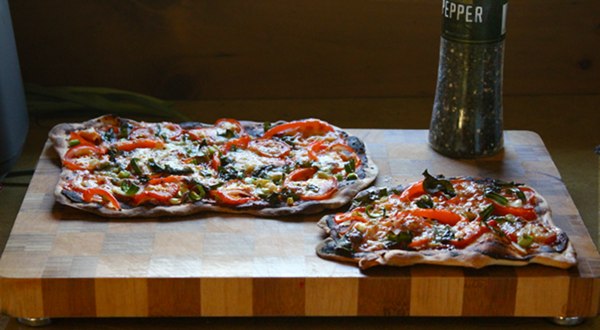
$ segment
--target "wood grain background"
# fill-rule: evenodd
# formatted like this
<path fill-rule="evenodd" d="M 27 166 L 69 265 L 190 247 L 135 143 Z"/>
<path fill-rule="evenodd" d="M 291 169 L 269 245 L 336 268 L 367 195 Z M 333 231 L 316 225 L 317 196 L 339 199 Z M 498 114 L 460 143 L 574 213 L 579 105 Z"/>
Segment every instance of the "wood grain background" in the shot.
<path fill-rule="evenodd" d="M 168 99 L 393 97 L 432 95 L 435 89 L 440 33 L 440 0 L 312 0 L 292 1 L 270 0 L 77 0 L 12 0 L 10 4 L 23 74 L 26 82 L 48 85 L 85 85 L 113 87 L 140 92 Z M 563 94 L 599 94 L 600 87 L 600 0 L 510 0 L 505 61 L 505 95 Z"/>

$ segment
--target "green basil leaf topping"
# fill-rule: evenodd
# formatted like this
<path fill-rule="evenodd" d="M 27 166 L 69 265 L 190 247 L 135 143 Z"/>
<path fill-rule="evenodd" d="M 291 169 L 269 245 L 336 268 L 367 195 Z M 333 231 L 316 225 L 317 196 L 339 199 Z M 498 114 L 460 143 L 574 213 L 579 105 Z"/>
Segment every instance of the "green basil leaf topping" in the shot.
<path fill-rule="evenodd" d="M 272 125 L 271 122 L 266 121 L 266 122 L 263 123 L 263 128 L 264 132 L 265 132 L 271 129 Z"/>
<path fill-rule="evenodd" d="M 416 201 L 416 205 L 420 208 L 425 209 L 430 209 L 434 207 L 434 203 L 430 196 L 428 195 L 424 195 Z"/>
<path fill-rule="evenodd" d="M 142 175 L 143 173 L 138 163 L 140 160 L 137 158 L 132 158 L 130 162 L 129 166 L 134 173 L 134 174 L 138 175 Z"/>
<path fill-rule="evenodd" d="M 491 216 L 494 211 L 494 205 L 492 204 L 490 204 L 479 213 L 479 216 L 482 221 L 484 221 Z"/>
<path fill-rule="evenodd" d="M 486 191 L 485 193 L 485 197 L 490 199 L 501 205 L 505 206 L 508 205 L 509 202 L 507 198 L 493 191 Z"/>
<path fill-rule="evenodd" d="M 427 170 L 422 173 L 425 178 L 423 182 L 423 187 L 426 192 L 430 194 L 434 194 L 438 192 L 441 192 L 447 195 L 452 197 L 456 196 L 456 193 L 451 182 L 445 179 L 441 176 L 435 177 L 429 174 Z"/>
<path fill-rule="evenodd" d="M 140 187 L 132 183 L 125 180 L 121 182 L 121 190 L 126 194 L 124 195 L 130 196 L 135 195 L 140 189 Z"/>
<path fill-rule="evenodd" d="M 516 188 L 512 188 L 511 190 L 523 203 L 527 203 L 527 199 L 524 193 L 520 189 Z"/>
<path fill-rule="evenodd" d="M 147 164 L 150 169 L 156 173 L 161 173 L 165 172 L 165 169 L 157 163 L 156 162 L 153 158 L 148 159 L 148 160 Z"/>
<path fill-rule="evenodd" d="M 397 233 L 397 234 L 393 232 L 389 232 L 384 243 L 388 248 L 397 248 L 406 249 L 413 239 L 413 234 L 409 231 L 401 231 Z"/>
<path fill-rule="evenodd" d="M 129 134 L 133 127 L 130 123 L 124 122 L 123 122 L 120 127 L 119 131 L 118 138 L 122 139 L 125 138 L 125 139 L 128 138 Z"/>

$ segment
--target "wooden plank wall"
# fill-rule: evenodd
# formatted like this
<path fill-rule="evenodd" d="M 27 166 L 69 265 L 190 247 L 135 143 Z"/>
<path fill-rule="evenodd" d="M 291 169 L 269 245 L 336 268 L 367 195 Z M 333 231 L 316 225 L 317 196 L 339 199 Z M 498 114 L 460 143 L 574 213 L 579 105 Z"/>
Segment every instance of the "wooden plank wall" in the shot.
<path fill-rule="evenodd" d="M 438 59 L 441 0 L 304 0 L 300 1 L 262 0 L 77 0 L 12 0 L 10 4 L 23 73 L 25 81 L 47 85 L 85 85 L 106 86 L 136 91 L 170 99 L 279 98 L 325 98 L 429 96 L 434 92 Z M 505 95 L 569 94 L 599 94 L 600 88 L 600 0 L 510 0 L 505 65 Z"/>

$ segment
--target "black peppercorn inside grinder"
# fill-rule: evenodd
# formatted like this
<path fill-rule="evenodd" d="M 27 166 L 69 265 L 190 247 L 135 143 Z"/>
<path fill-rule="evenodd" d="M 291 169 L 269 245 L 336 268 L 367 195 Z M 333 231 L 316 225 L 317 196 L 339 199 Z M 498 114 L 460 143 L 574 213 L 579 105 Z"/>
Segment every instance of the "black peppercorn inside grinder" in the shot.
<path fill-rule="evenodd" d="M 472 158 L 490 156 L 500 151 L 503 145 L 502 82 L 504 44 L 507 8 L 507 0 L 442 0 L 442 32 L 437 83 L 429 135 L 429 142 L 432 148 L 443 155 L 455 158 Z"/>
<path fill-rule="evenodd" d="M 19 157 L 26 138 L 28 126 L 28 118 L 19 65 L 13 33 L 10 14 L 8 4 L 8 0 L 0 0 L 0 180 L 2 180 Z"/>

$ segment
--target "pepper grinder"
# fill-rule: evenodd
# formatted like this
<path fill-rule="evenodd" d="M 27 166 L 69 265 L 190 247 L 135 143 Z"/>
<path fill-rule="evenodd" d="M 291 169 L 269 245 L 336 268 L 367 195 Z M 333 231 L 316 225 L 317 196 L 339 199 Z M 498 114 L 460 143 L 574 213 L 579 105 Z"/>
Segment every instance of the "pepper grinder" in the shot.
<path fill-rule="evenodd" d="M 440 55 L 436 90 L 429 133 L 429 145 L 439 153 L 454 158 L 476 158 L 494 155 L 503 148 L 502 82 L 504 43 L 506 31 L 507 0 L 442 0 L 442 34 L 440 44 Z"/>

